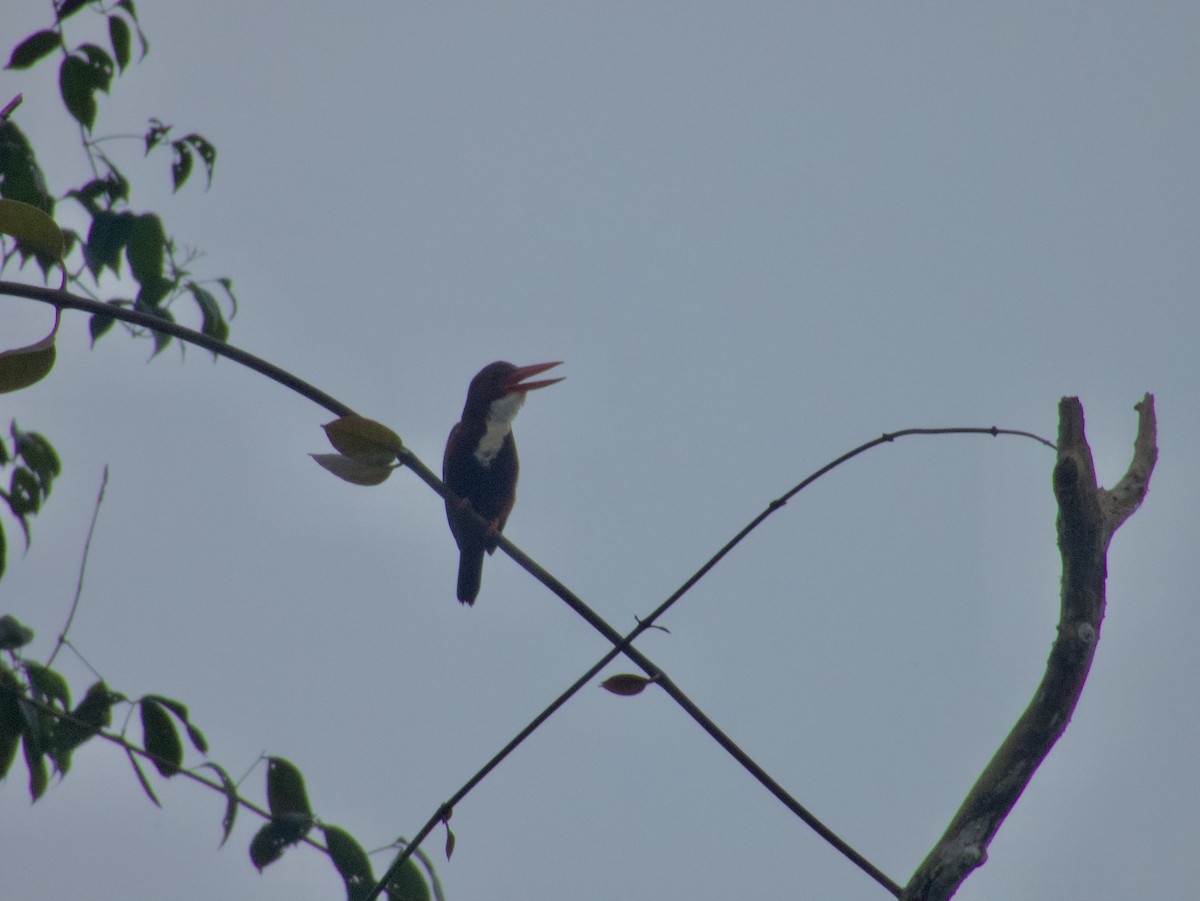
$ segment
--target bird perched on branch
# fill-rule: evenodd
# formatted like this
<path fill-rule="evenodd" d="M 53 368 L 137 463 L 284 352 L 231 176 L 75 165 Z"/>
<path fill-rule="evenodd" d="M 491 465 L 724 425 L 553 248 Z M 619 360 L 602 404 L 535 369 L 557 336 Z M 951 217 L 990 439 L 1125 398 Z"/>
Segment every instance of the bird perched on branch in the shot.
<path fill-rule="evenodd" d="M 519 465 L 511 424 L 524 402 L 528 391 L 549 386 L 564 379 L 556 378 L 534 381 L 522 381 L 559 365 L 561 361 L 519 367 L 500 361 L 485 366 L 471 381 L 461 419 L 453 428 L 448 438 L 443 461 L 443 482 L 463 500 L 460 504 L 446 503 L 447 518 L 460 552 L 456 598 L 461 602 L 472 606 L 479 591 L 484 554 L 493 552 L 514 504 Z M 478 514 L 488 525 L 485 531 L 468 514 L 468 508 Z"/>

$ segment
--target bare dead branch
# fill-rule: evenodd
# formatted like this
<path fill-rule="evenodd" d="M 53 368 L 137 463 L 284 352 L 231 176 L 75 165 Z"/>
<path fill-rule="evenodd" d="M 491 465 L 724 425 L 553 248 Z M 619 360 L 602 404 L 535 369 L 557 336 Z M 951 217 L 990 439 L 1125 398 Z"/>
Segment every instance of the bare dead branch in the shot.
<path fill-rule="evenodd" d="M 988 845 L 1054 744 L 1064 731 L 1080 696 L 1093 658 L 1105 609 L 1106 552 L 1113 533 L 1144 499 L 1157 455 L 1153 397 L 1148 393 L 1138 405 L 1139 425 L 1131 467 L 1116 487 L 1110 492 L 1097 486 L 1092 456 L 1085 437 L 1082 406 L 1077 398 L 1061 399 L 1058 456 L 1053 475 L 1054 492 L 1059 505 L 1058 540 L 1063 563 L 1060 620 L 1044 676 L 1033 699 L 969 793 L 944 835 L 913 875 L 900 901 L 940 901 L 951 897 L 973 869 L 986 862 Z"/>

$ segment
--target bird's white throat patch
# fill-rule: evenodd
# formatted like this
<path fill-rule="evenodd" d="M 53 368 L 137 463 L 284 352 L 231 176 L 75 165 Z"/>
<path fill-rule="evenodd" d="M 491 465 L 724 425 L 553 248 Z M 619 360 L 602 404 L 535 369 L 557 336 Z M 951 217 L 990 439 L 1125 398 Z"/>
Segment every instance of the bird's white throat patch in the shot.
<path fill-rule="evenodd" d="M 505 438 L 511 433 L 511 423 L 524 403 L 526 397 L 525 393 L 515 393 L 507 395 L 492 402 L 487 415 L 485 433 L 479 443 L 474 455 L 477 461 L 484 467 L 489 467 L 492 461 L 503 445 Z"/>

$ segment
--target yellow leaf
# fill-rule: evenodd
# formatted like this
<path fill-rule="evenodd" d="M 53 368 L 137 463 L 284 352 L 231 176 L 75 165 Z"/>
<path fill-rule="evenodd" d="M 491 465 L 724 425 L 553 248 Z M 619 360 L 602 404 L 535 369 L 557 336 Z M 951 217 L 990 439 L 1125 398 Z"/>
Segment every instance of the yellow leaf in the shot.
<path fill-rule="evenodd" d="M 54 325 L 51 331 L 45 338 L 31 345 L 6 351 L 0 353 L 0 394 L 22 389 L 38 382 L 50 372 L 56 359 L 55 335 L 58 328 L 61 310 L 56 309 Z"/>
<path fill-rule="evenodd" d="M 346 416 L 323 426 L 331 443 L 341 454 L 364 462 L 380 464 L 390 463 L 404 448 L 402 441 L 396 433 L 374 420 L 357 416 Z"/>
<path fill-rule="evenodd" d="M 52 218 L 36 207 L 23 202 L 9 199 L 0 199 L 0 231 L 16 238 L 30 250 L 60 262 L 63 256 L 65 245 L 62 232 Z"/>

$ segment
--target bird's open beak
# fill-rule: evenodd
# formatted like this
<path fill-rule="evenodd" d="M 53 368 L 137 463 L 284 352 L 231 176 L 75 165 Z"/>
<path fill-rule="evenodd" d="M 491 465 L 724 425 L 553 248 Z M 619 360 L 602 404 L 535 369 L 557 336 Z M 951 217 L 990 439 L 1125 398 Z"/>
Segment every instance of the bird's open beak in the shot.
<path fill-rule="evenodd" d="M 554 384 L 563 380 L 564 377 L 527 382 L 523 380 L 543 372 L 553 367 L 561 365 L 562 361 L 549 362 L 519 367 L 505 380 L 505 393 L 518 392 L 522 393 Z"/>

